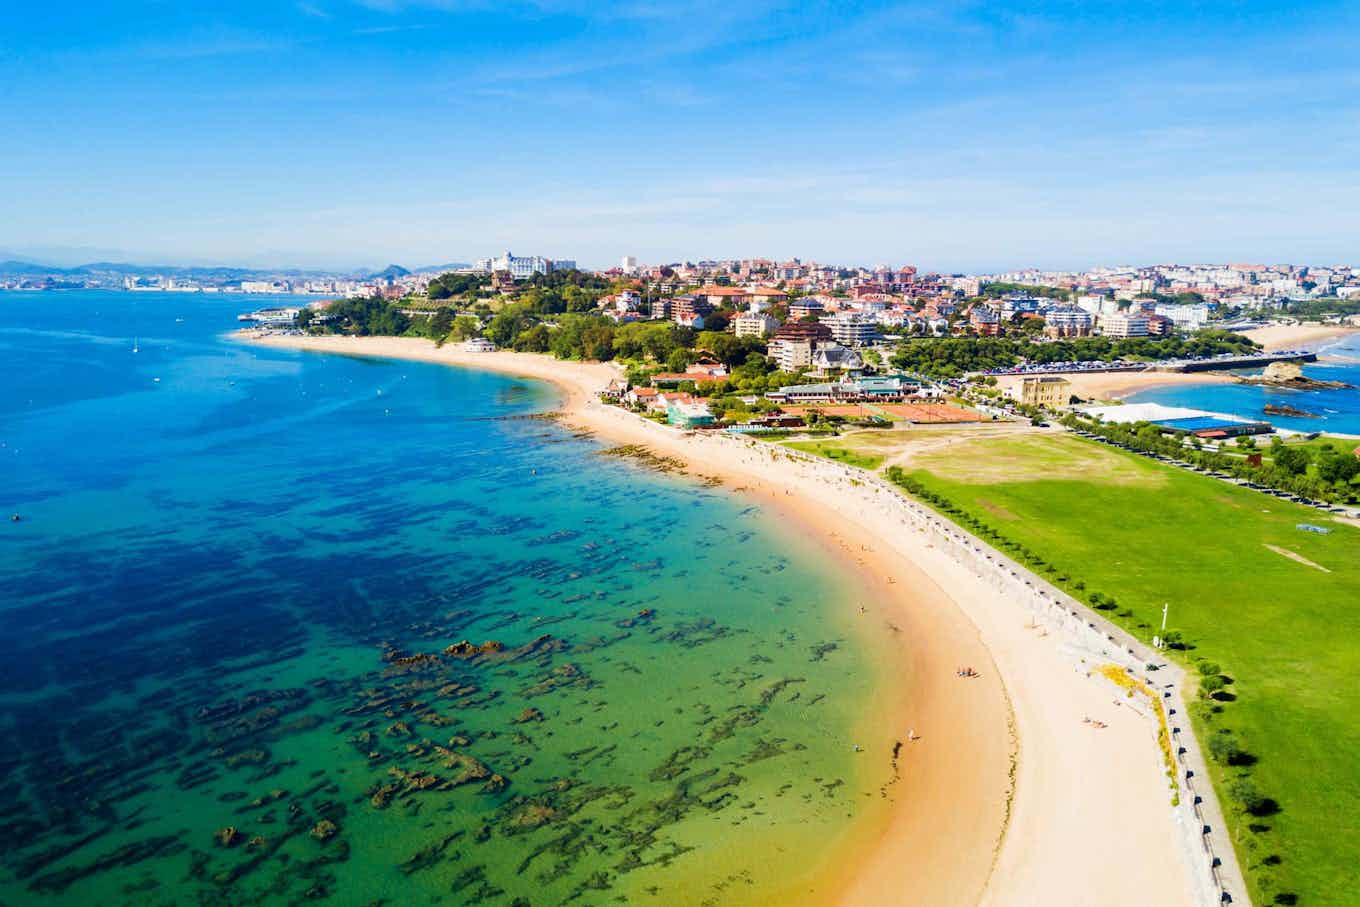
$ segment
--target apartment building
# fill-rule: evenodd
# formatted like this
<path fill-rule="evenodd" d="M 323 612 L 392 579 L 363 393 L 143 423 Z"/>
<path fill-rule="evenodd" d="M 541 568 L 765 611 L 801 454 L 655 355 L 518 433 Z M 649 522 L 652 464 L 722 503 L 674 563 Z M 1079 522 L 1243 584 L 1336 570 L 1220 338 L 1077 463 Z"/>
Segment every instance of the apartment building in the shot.
<path fill-rule="evenodd" d="M 1149 335 L 1149 324 L 1147 316 L 1140 314 L 1113 314 L 1101 316 L 1100 327 L 1103 334 L 1108 337 L 1119 338 L 1145 337 Z"/>

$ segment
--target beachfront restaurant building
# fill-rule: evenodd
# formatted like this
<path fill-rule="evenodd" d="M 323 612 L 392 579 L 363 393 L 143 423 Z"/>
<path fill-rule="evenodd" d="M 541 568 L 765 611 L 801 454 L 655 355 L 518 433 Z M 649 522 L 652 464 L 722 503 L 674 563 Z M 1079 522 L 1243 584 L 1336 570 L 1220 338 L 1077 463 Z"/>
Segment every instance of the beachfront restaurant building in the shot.
<path fill-rule="evenodd" d="M 768 399 L 786 404 L 858 402 L 899 402 L 909 397 L 916 397 L 925 395 L 920 384 L 896 376 L 886 377 L 865 377 L 850 381 L 786 386 L 767 394 Z"/>
<path fill-rule="evenodd" d="M 684 428 L 695 428 L 713 426 L 716 422 L 716 418 L 705 402 L 692 400 L 669 400 L 666 408 L 668 424 Z"/>

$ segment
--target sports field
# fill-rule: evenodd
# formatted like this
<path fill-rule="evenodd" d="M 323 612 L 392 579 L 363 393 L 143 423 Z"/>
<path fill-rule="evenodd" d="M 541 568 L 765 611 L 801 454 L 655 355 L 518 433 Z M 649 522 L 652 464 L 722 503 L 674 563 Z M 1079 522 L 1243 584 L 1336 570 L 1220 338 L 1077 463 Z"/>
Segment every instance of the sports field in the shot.
<path fill-rule="evenodd" d="M 1098 591 L 1107 616 L 1148 640 L 1169 602 L 1171 628 L 1183 635 L 1186 649 L 1174 655 L 1192 667 L 1203 660 L 1217 664 L 1228 682 L 1215 698 L 1196 707 L 1196 727 L 1209 749 L 1216 734 L 1236 745 L 1221 747 L 1215 778 L 1256 903 L 1360 904 L 1360 682 L 1360 529 L 1328 519 L 1328 515 L 1064 434 L 1031 432 L 1006 435 L 902 433 L 897 451 L 887 450 L 883 435 L 864 440 L 878 456 L 1012 541 L 1023 545 L 1052 565 L 1044 572 L 1081 598 Z M 854 456 L 860 436 L 847 436 L 835 444 Z M 1327 536 L 1297 529 L 1300 522 L 1331 528 Z M 1255 815 L 1239 805 L 1244 798 L 1256 805 Z"/>

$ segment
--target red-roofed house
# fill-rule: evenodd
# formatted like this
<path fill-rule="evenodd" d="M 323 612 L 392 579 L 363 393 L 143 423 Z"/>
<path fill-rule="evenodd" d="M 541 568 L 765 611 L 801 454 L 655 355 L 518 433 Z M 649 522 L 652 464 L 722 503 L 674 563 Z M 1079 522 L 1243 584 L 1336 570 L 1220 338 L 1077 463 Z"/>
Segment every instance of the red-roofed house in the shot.
<path fill-rule="evenodd" d="M 738 307 L 746 305 L 750 298 L 750 294 L 744 289 L 735 287 L 713 286 L 706 286 L 697 291 L 695 295 L 705 297 L 712 306 L 719 307 Z"/>

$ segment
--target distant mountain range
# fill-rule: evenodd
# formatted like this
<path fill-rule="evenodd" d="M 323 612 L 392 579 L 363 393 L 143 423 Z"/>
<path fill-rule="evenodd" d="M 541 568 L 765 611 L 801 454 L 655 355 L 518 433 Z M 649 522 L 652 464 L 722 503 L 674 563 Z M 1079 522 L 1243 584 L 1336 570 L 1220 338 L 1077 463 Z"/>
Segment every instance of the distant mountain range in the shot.
<path fill-rule="evenodd" d="M 368 279 L 375 279 L 380 280 L 404 277 L 412 273 L 404 267 L 394 264 L 389 264 L 386 268 L 381 271 L 368 275 Z"/>
<path fill-rule="evenodd" d="M 155 274 L 190 279 L 204 279 L 224 281 L 245 280 L 273 277 L 313 277 L 340 276 L 369 280 L 405 277 L 415 272 L 394 263 L 377 272 L 346 272 L 311 269 L 267 268 L 243 268 L 224 266 L 186 266 L 146 265 L 117 262 L 93 262 L 70 267 L 61 267 L 11 259 L 0 261 L 0 275 L 31 277 L 85 277 L 97 275 L 141 276 Z M 418 272 L 442 272 L 467 267 L 463 262 L 422 268 Z"/>

